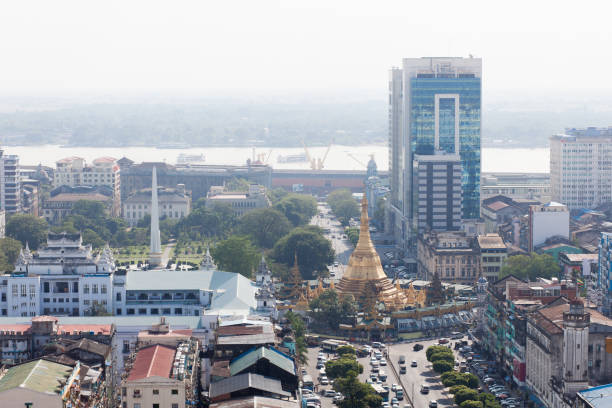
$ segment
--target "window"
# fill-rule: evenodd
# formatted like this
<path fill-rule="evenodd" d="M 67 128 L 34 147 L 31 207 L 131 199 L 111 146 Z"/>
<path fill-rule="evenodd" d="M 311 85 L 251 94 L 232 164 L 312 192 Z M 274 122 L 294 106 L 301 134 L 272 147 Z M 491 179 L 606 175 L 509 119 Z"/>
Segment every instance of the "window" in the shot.
<path fill-rule="evenodd" d="M 25 297 L 27 296 L 26 285 L 24 284 L 19 285 L 21 286 L 21 297 Z"/>
<path fill-rule="evenodd" d="M 97 294 L 98 292 L 98 285 L 96 284 L 92 284 L 92 294 Z"/>
<path fill-rule="evenodd" d="M 131 308 L 128 308 L 127 310 L 127 314 L 130 315 L 134 315 L 135 313 L 135 309 Z"/>
<path fill-rule="evenodd" d="M 36 290 L 36 286 L 31 284 L 30 286 L 29 284 L 29 290 L 30 294 L 35 294 Z"/>
<path fill-rule="evenodd" d="M 134 404 L 133 408 L 141 408 L 141 404 L 139 403 L 134 403 Z M 136 397 L 136 395 L 133 396 Z M 140 395 L 137 396 L 140 397 Z"/>
<path fill-rule="evenodd" d="M 157 389 L 153 389 L 152 392 L 153 395 L 159 395 L 159 390 Z"/>
<path fill-rule="evenodd" d="M 107 292 L 107 288 L 106 284 L 102 284 L 101 287 L 101 292 L 102 294 L 106 294 Z"/>
<path fill-rule="evenodd" d="M 73 293 L 77 293 L 79 292 L 78 287 L 78 282 L 74 282 L 73 285 Z"/>
<path fill-rule="evenodd" d="M 153 406 L 151 407 L 155 408 L 159 408 L 159 404 L 157 403 L 155 403 L 151 405 Z"/>
<path fill-rule="evenodd" d="M 43 290 L 45 293 L 49 293 L 50 291 L 50 289 L 49 282 L 44 282 L 43 285 Z"/>
<path fill-rule="evenodd" d="M 178 395 L 178 389 L 172 389 L 171 392 L 172 395 Z"/>
<path fill-rule="evenodd" d="M 119 291 L 116 295 L 116 299 L 117 301 L 121 301 L 121 294 Z"/>
<path fill-rule="evenodd" d="M 122 315 L 122 310 L 121 308 L 117 308 L 116 311 L 116 315 Z"/>
<path fill-rule="evenodd" d="M 145 308 L 139 308 L 138 310 L 138 314 L 141 315 L 146 315 L 147 313 L 147 309 Z"/>
<path fill-rule="evenodd" d="M 90 303 L 91 302 L 87 299 L 83 301 L 84 306 L 85 305 L 89 305 Z"/>
<path fill-rule="evenodd" d="M 123 343 L 123 351 L 124 353 L 128 353 L 130 350 L 130 344 L 129 340 L 124 340 Z"/>
<path fill-rule="evenodd" d="M 89 286 L 88 284 L 84 284 L 83 287 L 83 293 L 85 294 L 89 294 Z"/>
<path fill-rule="evenodd" d="M 172 403 L 171 407 L 174 408 L 179 408 L 179 404 L 177 403 Z"/>

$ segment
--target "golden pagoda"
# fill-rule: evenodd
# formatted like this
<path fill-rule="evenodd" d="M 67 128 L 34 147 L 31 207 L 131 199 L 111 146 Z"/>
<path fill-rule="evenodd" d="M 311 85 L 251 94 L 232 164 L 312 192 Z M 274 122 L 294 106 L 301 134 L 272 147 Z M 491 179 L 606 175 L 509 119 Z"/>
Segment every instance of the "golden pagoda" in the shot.
<path fill-rule="evenodd" d="M 364 294 L 367 283 L 371 282 L 375 285 L 379 301 L 384 302 L 385 306 L 388 310 L 394 310 L 401 309 L 408 304 L 408 300 L 403 290 L 394 285 L 384 272 L 380 259 L 371 240 L 369 229 L 369 220 L 367 211 L 368 205 L 366 194 L 364 194 L 361 206 L 361 222 L 359 238 L 357 245 L 349 259 L 348 265 L 341 279 L 336 288 L 341 294 L 349 294 L 353 295 L 355 299 L 361 299 Z"/>

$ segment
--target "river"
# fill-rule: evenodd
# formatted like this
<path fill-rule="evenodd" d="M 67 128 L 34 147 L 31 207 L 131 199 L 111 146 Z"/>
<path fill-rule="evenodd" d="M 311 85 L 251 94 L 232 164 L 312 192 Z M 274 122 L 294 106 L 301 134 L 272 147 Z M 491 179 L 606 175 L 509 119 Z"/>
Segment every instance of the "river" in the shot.
<path fill-rule="evenodd" d="M 159 161 L 174 164 L 181 153 L 193 155 L 205 154 L 205 164 L 217 164 L 238 165 L 245 164 L 246 160 L 259 155 L 275 168 L 288 169 L 309 169 L 308 163 L 278 163 L 278 156 L 301 154 L 305 151 L 301 148 L 269 148 L 259 147 L 255 149 L 244 147 L 220 147 L 177 149 L 160 149 L 153 147 L 109 147 L 105 148 L 91 147 L 61 147 L 57 145 L 43 145 L 39 146 L 8 146 L 4 148 L 6 154 L 16 154 L 20 156 L 20 164 L 33 165 L 39 164 L 54 167 L 56 161 L 69 156 L 79 156 L 90 162 L 96 158 L 104 156 L 114 157 L 118 159 L 125 156 L 138 163 L 145 161 Z M 526 148 L 482 148 L 482 172 L 549 172 L 549 148 Z M 388 147 L 379 145 L 347 146 L 332 145 L 324 165 L 324 169 L 341 170 L 363 170 L 372 153 L 380 170 L 388 170 Z M 311 156 L 322 158 L 326 151 L 327 147 L 313 147 L 308 149 Z"/>

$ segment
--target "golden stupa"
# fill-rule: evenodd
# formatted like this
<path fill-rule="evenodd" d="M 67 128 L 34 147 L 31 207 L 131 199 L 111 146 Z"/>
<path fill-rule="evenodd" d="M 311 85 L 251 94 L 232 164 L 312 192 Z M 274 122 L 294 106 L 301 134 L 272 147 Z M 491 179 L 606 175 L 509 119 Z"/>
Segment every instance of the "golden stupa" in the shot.
<path fill-rule="evenodd" d="M 380 259 L 371 240 L 369 229 L 369 220 L 367 211 L 368 205 L 365 193 L 361 205 L 361 222 L 359 239 L 355 249 L 349 259 L 348 265 L 341 279 L 336 288 L 341 294 L 351 294 L 358 302 L 364 295 L 366 286 L 368 282 L 374 283 L 378 296 L 379 301 L 384 302 L 385 306 L 388 310 L 395 310 L 404 308 L 408 303 L 407 297 L 402 289 L 394 285 L 384 272 Z"/>

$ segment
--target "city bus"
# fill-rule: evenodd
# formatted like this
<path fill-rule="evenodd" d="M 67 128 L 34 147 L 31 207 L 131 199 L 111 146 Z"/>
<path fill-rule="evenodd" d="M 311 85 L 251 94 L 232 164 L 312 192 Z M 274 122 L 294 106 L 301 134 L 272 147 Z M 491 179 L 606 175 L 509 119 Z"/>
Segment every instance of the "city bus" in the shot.
<path fill-rule="evenodd" d="M 307 374 L 303 376 L 302 383 L 303 383 L 302 387 L 310 390 L 314 390 L 314 382 L 311 376 Z"/>
<path fill-rule="evenodd" d="M 350 345 L 347 341 L 341 340 L 329 339 L 321 342 L 321 347 L 323 351 L 328 352 L 333 352 L 335 353 L 338 347 L 346 345 Z"/>
<path fill-rule="evenodd" d="M 383 402 L 388 402 L 389 400 L 389 390 L 383 388 L 381 384 L 371 384 L 377 394 L 381 396 L 383 400 Z"/>

